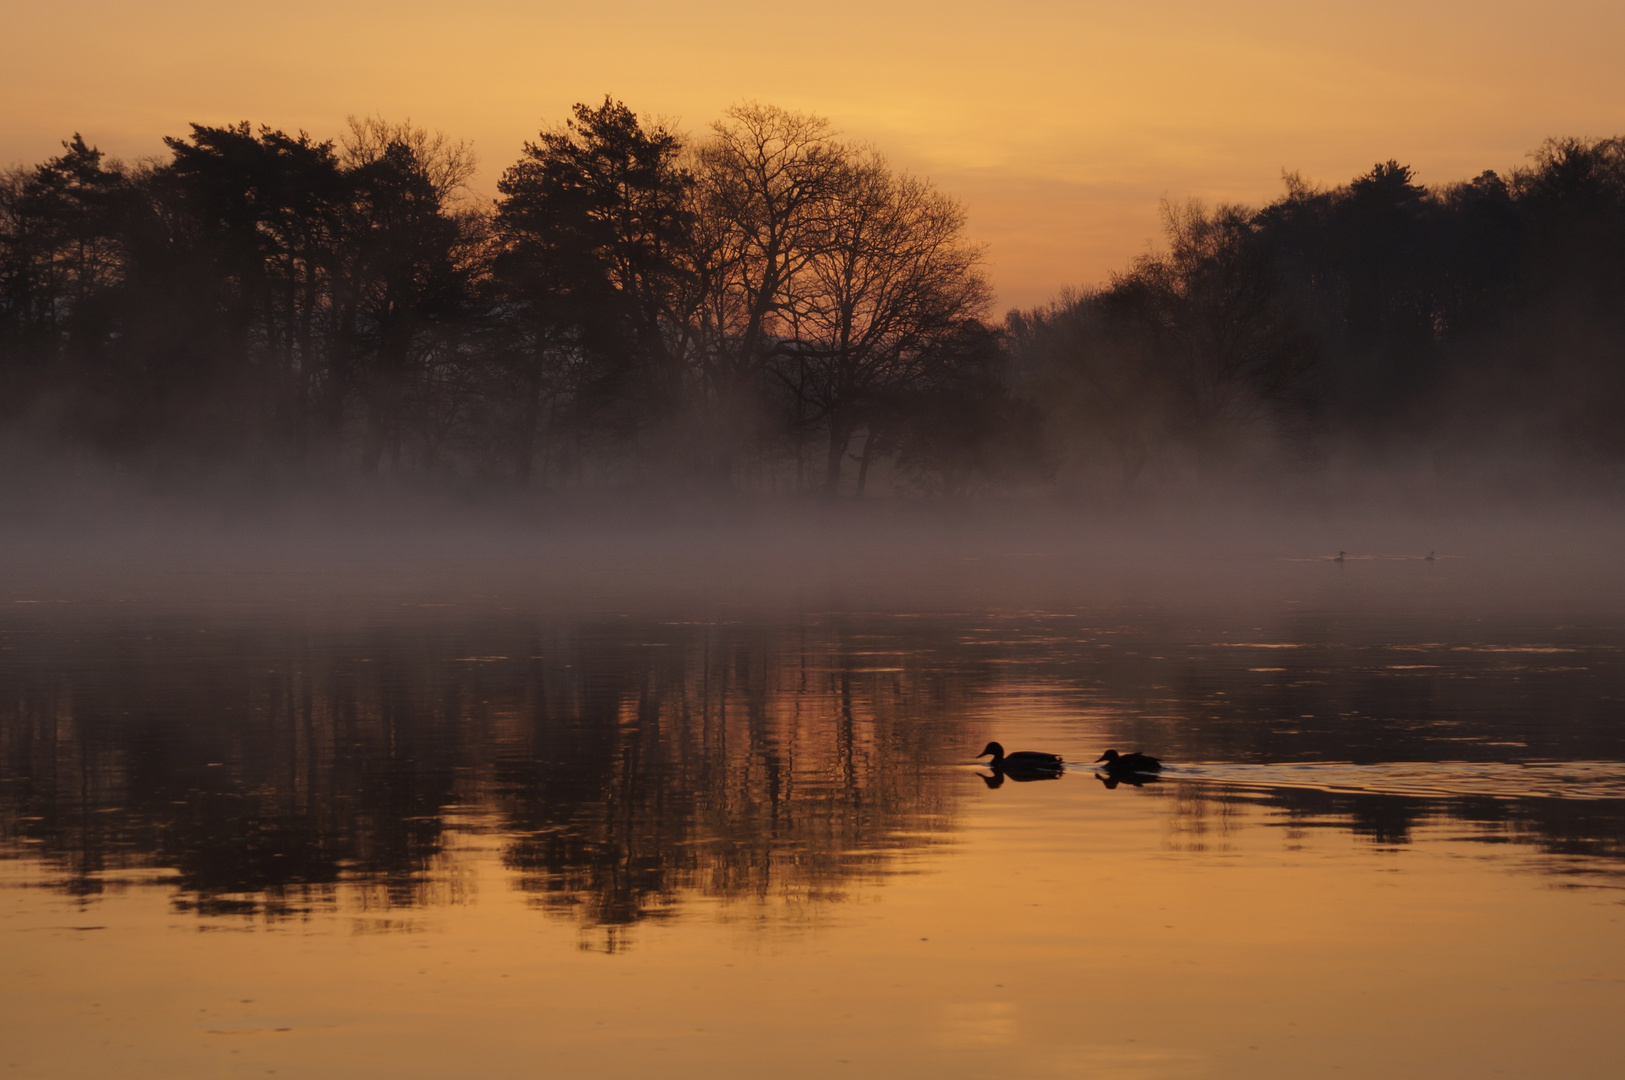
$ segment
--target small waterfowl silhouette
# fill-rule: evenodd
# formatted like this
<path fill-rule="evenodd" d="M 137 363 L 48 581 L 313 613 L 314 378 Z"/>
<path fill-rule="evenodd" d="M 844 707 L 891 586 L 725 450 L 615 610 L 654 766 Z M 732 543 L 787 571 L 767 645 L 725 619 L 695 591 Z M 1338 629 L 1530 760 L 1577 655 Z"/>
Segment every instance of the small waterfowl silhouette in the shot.
<path fill-rule="evenodd" d="M 1120 754 L 1114 749 L 1108 749 L 1095 764 L 1104 763 L 1104 772 L 1114 776 L 1125 776 L 1140 773 L 1155 773 L 1161 771 L 1162 765 L 1158 759 L 1138 752 Z"/>
<path fill-rule="evenodd" d="M 1428 561 L 1431 562 L 1436 561 L 1435 556 L 1435 552 L 1431 550 L 1427 556 L 1426 556 L 1424 561 Z"/>
<path fill-rule="evenodd" d="M 1347 552 L 1340 550 L 1337 556 L 1332 561 L 1343 563 L 1346 558 L 1346 553 Z"/>
<path fill-rule="evenodd" d="M 1042 752 L 1020 751 L 1007 755 L 999 742 L 990 742 L 976 757 L 991 756 L 990 766 L 997 771 L 1015 772 L 1023 770 L 1028 771 L 1055 771 L 1061 769 L 1063 765 L 1062 759 L 1057 755 Z"/>

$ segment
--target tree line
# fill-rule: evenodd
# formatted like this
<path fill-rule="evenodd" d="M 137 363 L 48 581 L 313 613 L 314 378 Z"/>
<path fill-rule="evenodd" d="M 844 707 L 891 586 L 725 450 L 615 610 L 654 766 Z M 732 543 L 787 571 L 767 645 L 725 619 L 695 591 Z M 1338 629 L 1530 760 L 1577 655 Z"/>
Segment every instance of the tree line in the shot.
<path fill-rule="evenodd" d="M 958 203 L 923 180 L 894 171 L 876 150 L 838 140 L 826 120 L 769 106 L 739 105 L 696 142 L 609 99 L 542 133 L 501 176 L 495 204 L 481 205 L 465 189 L 475 164 L 465 145 L 382 119 L 352 120 L 347 137 L 329 142 L 244 123 L 167 139 L 168 159 L 131 166 L 111 161 L 77 135 L 58 157 L 0 182 L 0 345 L 10 419 L 29 417 L 115 458 L 157 468 L 208 460 L 281 468 L 503 477 L 539 485 L 620 483 L 651 479 L 860 494 L 879 456 L 925 483 L 954 488 L 965 482 L 956 416 L 1006 398 L 998 336 L 985 322 L 990 293 Z"/>
<path fill-rule="evenodd" d="M 1262 461 L 1314 469 L 1336 461 L 1381 465 L 1413 463 L 1448 472 L 1501 471 L 1512 461 L 1542 460 L 1565 472 L 1618 465 L 1625 448 L 1625 139 L 1548 139 L 1520 168 L 1430 188 L 1419 184 L 1408 166 L 1387 160 L 1345 185 L 1318 188 L 1287 172 L 1284 194 L 1264 207 L 1164 203 L 1165 247 L 1139 258 L 1104 285 L 1007 318 L 1008 345 L 1023 395 L 1046 403 L 1051 454 L 1066 467 L 1105 469 L 1129 484 L 1148 474 L 1250 468 Z"/>
<path fill-rule="evenodd" d="M 527 142 L 488 202 L 469 193 L 475 163 L 468 146 L 405 124 L 354 118 L 344 138 L 328 140 L 242 123 L 165 139 L 166 157 L 127 165 L 74 136 L 52 160 L 0 174 L 0 419 L 29 440 L 78 446 L 134 471 L 441 476 L 543 487 L 667 483 L 861 496 L 879 474 L 892 488 L 941 493 L 1092 477 L 1133 485 L 1158 476 L 1324 463 L 1341 454 L 1440 461 L 1536 448 L 1568 460 L 1618 461 L 1625 445 L 1625 139 L 1550 139 L 1520 168 L 1429 189 L 1393 160 L 1340 187 L 1316 187 L 1288 173 L 1285 194 L 1265 206 L 1166 204 L 1166 243 L 1099 286 L 993 320 L 981 249 L 967 239 L 962 205 L 812 116 L 760 104 L 734 106 L 698 140 L 608 98 Z"/>

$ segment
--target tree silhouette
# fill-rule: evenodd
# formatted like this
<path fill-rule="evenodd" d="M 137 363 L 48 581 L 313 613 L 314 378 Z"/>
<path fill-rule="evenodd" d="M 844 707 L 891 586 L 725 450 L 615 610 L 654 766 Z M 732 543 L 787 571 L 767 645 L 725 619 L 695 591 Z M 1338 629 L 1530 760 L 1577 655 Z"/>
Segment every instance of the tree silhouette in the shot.
<path fill-rule="evenodd" d="M 698 386 L 702 408 L 699 433 L 704 449 L 703 467 L 715 482 L 729 481 L 738 455 L 759 442 L 763 419 L 762 378 L 790 332 L 783 319 L 793 282 L 830 240 L 830 203 L 846 175 L 849 151 L 835 140 L 828 120 L 754 103 L 732 107 L 713 127 L 713 138 L 698 151 L 699 255 L 699 302 L 696 306 Z"/>
<path fill-rule="evenodd" d="M 604 413 L 619 398 L 633 398 L 641 426 L 680 408 L 685 388 L 684 371 L 692 227 L 691 174 L 679 164 L 681 139 L 663 126 L 644 127 L 626 106 L 607 98 L 599 109 L 577 103 L 572 121 L 526 145 L 523 156 L 501 179 L 496 223 L 502 247 L 494 267 L 505 294 L 523 308 L 527 346 L 521 367 L 523 395 L 515 447 L 515 466 L 521 477 L 529 477 L 544 409 L 550 412 L 568 394 L 583 411 Z"/>
<path fill-rule="evenodd" d="M 863 492 L 882 475 L 897 488 L 956 493 L 988 479 L 1137 482 L 1348 459 L 1427 459 L 1436 474 L 1511 454 L 1602 475 L 1625 459 L 1625 253 L 1625 139 L 1549 139 L 1519 167 L 1430 188 L 1394 159 L 1340 185 L 1315 186 L 1287 173 L 1285 193 L 1261 208 L 1174 202 L 1165 207 L 1166 244 L 1100 284 L 987 325 L 988 289 L 959 204 L 923 180 L 894 173 L 876 151 L 842 141 L 826 119 L 758 103 L 737 105 L 695 140 L 608 97 L 540 134 L 502 175 L 494 206 L 467 197 L 474 161 L 466 145 L 403 123 L 357 118 L 337 141 L 240 122 L 165 139 L 165 158 L 122 165 L 76 135 L 49 161 L 0 174 L 0 418 L 30 439 L 61 439 L 147 477 L 391 474 L 554 485 L 679 483 L 766 490 Z"/>
<path fill-rule="evenodd" d="M 963 240 L 964 213 L 958 204 L 913 177 L 894 176 L 881 157 L 853 152 L 824 208 L 825 228 L 817 246 L 787 280 L 784 319 L 792 342 L 779 355 L 780 378 L 813 407 L 828 433 L 824 492 L 837 493 L 848 448 L 859 427 L 868 429 L 861 465 L 866 472 L 872 447 L 886 425 L 881 402 L 895 401 L 913 386 L 928 379 L 949 354 L 939 342 L 985 312 L 991 292 L 977 271 L 980 251 Z"/>

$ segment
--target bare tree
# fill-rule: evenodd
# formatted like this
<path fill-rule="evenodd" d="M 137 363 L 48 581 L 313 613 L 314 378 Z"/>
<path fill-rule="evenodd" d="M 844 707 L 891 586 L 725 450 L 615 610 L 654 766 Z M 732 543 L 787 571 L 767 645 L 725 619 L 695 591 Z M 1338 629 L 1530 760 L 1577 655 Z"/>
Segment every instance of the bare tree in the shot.
<path fill-rule="evenodd" d="M 787 332 L 784 315 L 795 279 L 828 242 L 831 202 L 848 172 L 849 151 L 836 140 L 827 120 L 771 106 L 750 103 L 730 108 L 696 156 L 698 233 L 696 245 L 697 295 L 692 309 L 697 325 L 695 363 L 708 463 L 714 478 L 726 479 L 759 404 L 750 399 Z"/>
<path fill-rule="evenodd" d="M 814 407 L 828 434 L 824 489 L 829 495 L 838 491 L 846 450 L 859 428 L 866 428 L 864 467 L 884 424 L 881 402 L 897 400 L 949 355 L 939 344 L 966 320 L 983 316 L 992 296 L 978 266 L 982 251 L 963 237 L 965 215 L 961 205 L 918 178 L 893 174 L 882 156 L 868 151 L 851 153 L 823 207 L 820 241 L 804 254 L 804 262 L 786 284 L 785 320 L 792 339 L 782 354 L 795 371 L 794 388 Z M 781 364 L 779 374 L 789 383 L 789 371 Z"/>

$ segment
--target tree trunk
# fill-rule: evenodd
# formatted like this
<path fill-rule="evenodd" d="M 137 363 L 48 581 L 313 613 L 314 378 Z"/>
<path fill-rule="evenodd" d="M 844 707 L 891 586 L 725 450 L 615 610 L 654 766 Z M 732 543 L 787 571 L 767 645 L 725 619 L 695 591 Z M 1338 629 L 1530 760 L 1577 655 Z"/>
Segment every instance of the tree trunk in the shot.
<path fill-rule="evenodd" d="M 854 495 L 855 499 L 863 499 L 871 459 L 877 440 L 877 432 L 872 426 L 867 429 L 861 455 L 859 459 L 859 468 Z"/>
<path fill-rule="evenodd" d="M 531 481 L 536 437 L 540 421 L 541 405 L 540 349 L 538 354 L 526 374 L 525 385 L 525 398 L 522 405 L 521 422 L 515 449 L 515 470 L 522 484 L 528 486 Z"/>
<path fill-rule="evenodd" d="M 829 441 L 824 494 L 830 498 L 838 494 L 844 457 L 851 438 L 852 424 L 840 422 L 832 418 L 829 427 Z"/>

